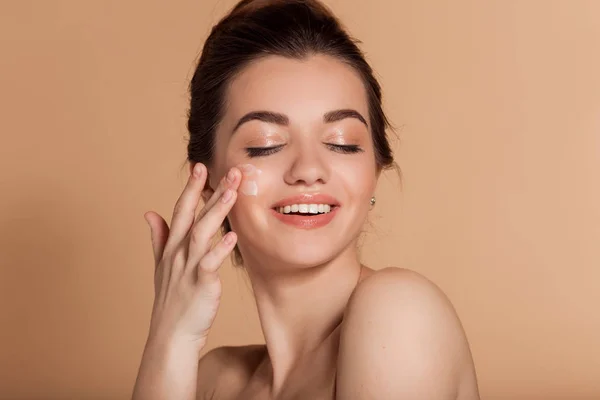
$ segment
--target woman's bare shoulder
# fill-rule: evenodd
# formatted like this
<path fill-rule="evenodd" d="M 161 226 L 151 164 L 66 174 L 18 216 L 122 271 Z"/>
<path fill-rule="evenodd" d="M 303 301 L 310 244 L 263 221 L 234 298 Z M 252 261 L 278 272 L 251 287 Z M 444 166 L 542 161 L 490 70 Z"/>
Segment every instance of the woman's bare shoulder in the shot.
<path fill-rule="evenodd" d="M 235 399 L 244 387 L 264 357 L 266 349 L 265 345 L 248 345 L 244 346 L 223 346 L 215 348 L 209 351 L 199 360 L 198 369 L 197 392 L 197 400 L 224 399 Z"/>
<path fill-rule="evenodd" d="M 461 398 L 478 399 L 474 368 L 466 336 L 459 319 L 450 301 L 438 286 L 419 273 L 407 269 L 391 267 L 372 272 L 358 284 L 349 301 L 341 328 L 337 383 L 339 398 L 346 398 L 352 393 L 356 399 L 371 398 L 372 394 L 379 398 L 401 398 L 407 396 L 415 399 Z"/>

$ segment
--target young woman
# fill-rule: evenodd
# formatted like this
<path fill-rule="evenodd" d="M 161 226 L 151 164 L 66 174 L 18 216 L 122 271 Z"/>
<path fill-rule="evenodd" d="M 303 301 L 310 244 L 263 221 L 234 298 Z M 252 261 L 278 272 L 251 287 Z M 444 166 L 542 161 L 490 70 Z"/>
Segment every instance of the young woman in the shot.
<path fill-rule="evenodd" d="M 154 304 L 150 329 L 133 395 L 136 400 L 167 399 L 309 399 L 378 400 L 393 399 L 422 400 L 479 399 L 476 376 L 466 336 L 450 302 L 435 285 L 417 273 L 394 267 L 376 271 L 360 264 L 356 241 L 375 201 L 373 195 L 381 170 L 395 166 L 386 135 L 388 122 L 382 108 L 380 87 L 360 50 L 328 9 L 316 0 L 243 0 L 211 30 L 191 83 L 188 157 L 191 176 L 174 210 L 170 229 L 162 217 L 151 211 L 144 215 L 150 226 L 156 266 Z M 221 286 L 217 270 L 231 252 L 250 277 L 266 345 L 216 348 L 198 360 L 219 305 Z M 226 234 L 215 245 L 212 240 L 222 226 Z M 195 215 L 201 196 L 206 205 Z"/>

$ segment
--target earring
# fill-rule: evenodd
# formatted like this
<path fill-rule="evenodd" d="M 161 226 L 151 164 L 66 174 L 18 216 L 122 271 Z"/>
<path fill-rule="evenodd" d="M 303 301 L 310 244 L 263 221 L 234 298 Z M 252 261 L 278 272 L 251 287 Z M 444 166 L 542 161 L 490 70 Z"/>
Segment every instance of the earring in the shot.
<path fill-rule="evenodd" d="M 371 196 L 370 203 L 371 207 L 373 207 L 375 205 L 376 201 L 376 199 L 374 195 L 372 198 Z"/>

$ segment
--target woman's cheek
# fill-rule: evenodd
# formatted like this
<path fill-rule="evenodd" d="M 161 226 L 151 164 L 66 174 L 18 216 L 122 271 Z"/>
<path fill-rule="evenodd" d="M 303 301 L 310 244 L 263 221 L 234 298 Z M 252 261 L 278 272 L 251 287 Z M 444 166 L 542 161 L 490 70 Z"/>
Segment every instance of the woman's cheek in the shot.
<path fill-rule="evenodd" d="M 238 198 L 234 207 L 231 213 L 234 220 L 244 224 L 243 229 L 245 230 L 254 227 L 259 228 L 267 224 L 264 207 L 261 206 L 262 203 L 260 197 L 265 195 L 261 181 L 262 170 L 251 164 L 242 164 L 236 166 L 242 173 L 242 179 L 238 191 Z"/>
<path fill-rule="evenodd" d="M 256 197 L 259 193 L 259 186 L 258 184 L 259 178 L 263 171 L 250 164 L 242 164 L 237 166 L 241 170 L 242 174 L 242 180 L 239 189 L 239 193 L 244 196 L 252 196 Z"/>

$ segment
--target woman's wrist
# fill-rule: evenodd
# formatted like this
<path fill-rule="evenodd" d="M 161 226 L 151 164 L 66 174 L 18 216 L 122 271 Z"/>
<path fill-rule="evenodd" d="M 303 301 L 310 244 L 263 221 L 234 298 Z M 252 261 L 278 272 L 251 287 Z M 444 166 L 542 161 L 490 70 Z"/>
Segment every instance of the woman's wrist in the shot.
<path fill-rule="evenodd" d="M 170 353 L 174 352 L 177 353 L 190 353 L 199 355 L 205 346 L 208 338 L 200 338 L 164 332 L 150 332 L 147 338 L 145 350 L 147 350 Z"/>
<path fill-rule="evenodd" d="M 204 346 L 202 343 L 162 336 L 149 336 L 144 351 L 134 393 L 134 399 L 161 399 L 165 398 L 190 399 L 195 399 L 198 364 L 200 353 Z"/>
<path fill-rule="evenodd" d="M 199 354 L 206 345 L 207 339 L 206 337 L 200 337 L 188 335 L 184 335 L 173 332 L 171 330 L 167 331 L 161 330 L 150 330 L 150 331 L 146 340 L 146 347 L 157 348 L 165 350 L 171 350 L 182 349 L 195 351 Z"/>

